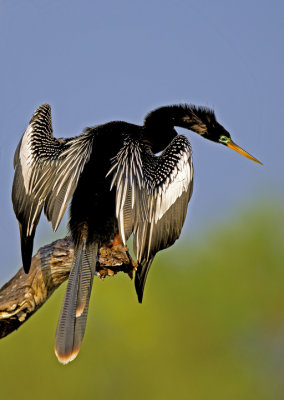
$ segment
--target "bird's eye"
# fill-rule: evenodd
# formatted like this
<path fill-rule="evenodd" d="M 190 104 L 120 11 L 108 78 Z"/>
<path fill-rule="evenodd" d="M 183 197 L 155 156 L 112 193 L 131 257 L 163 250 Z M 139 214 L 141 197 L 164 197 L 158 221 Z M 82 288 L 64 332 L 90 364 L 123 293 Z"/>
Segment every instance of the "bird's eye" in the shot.
<path fill-rule="evenodd" d="M 229 143 L 231 139 L 229 137 L 225 136 L 220 136 L 219 141 L 220 143 L 224 143 L 225 144 Z"/>

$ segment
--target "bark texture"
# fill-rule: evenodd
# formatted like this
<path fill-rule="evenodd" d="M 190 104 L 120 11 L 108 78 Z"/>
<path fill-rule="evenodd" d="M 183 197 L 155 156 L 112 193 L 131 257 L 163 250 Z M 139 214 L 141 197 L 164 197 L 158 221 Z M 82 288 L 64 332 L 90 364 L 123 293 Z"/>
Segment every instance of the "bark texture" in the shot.
<path fill-rule="evenodd" d="M 16 275 L 0 289 L 0 338 L 3 338 L 23 324 L 35 312 L 42 306 L 49 297 L 69 276 L 73 258 L 73 242 L 67 237 L 40 248 L 32 260 L 31 268 L 29 274 L 25 274 L 23 268 L 20 268 Z M 127 273 L 132 279 L 133 270 L 135 270 L 135 265 L 128 252 L 126 247 L 119 244 L 109 247 L 105 246 L 100 249 L 99 265 L 97 268 L 100 278 L 103 279 L 107 276 L 111 276 L 121 271 Z"/>

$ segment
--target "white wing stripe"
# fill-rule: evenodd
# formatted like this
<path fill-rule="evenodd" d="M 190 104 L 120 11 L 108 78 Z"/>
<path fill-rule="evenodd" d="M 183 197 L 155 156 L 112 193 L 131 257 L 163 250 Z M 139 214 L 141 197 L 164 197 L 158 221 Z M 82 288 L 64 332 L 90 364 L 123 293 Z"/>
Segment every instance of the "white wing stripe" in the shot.
<path fill-rule="evenodd" d="M 132 138 L 126 139 L 123 146 L 116 157 L 112 160 L 113 164 L 107 175 L 112 173 L 111 190 L 116 184 L 116 213 L 120 234 L 125 244 L 132 231 L 134 234 L 134 245 L 136 256 L 139 262 L 144 258 L 150 259 L 155 248 L 160 245 L 165 247 L 168 243 L 172 244 L 179 235 L 183 224 L 189 199 L 191 195 L 193 170 L 191 160 L 191 151 L 190 144 L 184 136 L 177 136 L 160 156 L 155 156 L 147 146 L 142 142 Z M 171 213 L 165 220 L 163 218 L 181 196 L 183 200 L 179 203 L 182 209 Z M 157 230 L 158 223 L 163 219 L 163 224 L 159 225 L 162 230 Z"/>
<path fill-rule="evenodd" d="M 189 185 L 191 181 L 191 170 L 188 162 L 183 164 L 183 168 L 177 172 L 177 174 L 171 179 L 171 183 L 163 190 L 163 193 L 159 193 L 159 196 L 157 196 L 157 199 L 155 215 L 155 223 L 163 217 L 163 216 L 181 195 L 187 190 Z"/>
<path fill-rule="evenodd" d="M 20 160 L 22 168 L 23 177 L 25 189 L 27 194 L 30 194 L 30 189 L 31 187 L 30 182 L 32 174 L 32 167 L 31 169 L 32 162 L 31 143 L 30 139 L 33 132 L 33 129 L 31 124 L 30 124 L 27 129 L 22 139 L 20 150 Z"/>
<path fill-rule="evenodd" d="M 87 130 L 80 136 L 73 139 L 59 140 L 55 139 L 52 134 L 51 110 L 49 105 L 43 105 L 36 110 L 27 129 L 24 134 L 16 151 L 14 159 L 15 173 L 12 195 L 15 212 L 24 229 L 23 234 L 30 236 L 34 230 L 44 204 L 47 218 L 52 221 L 53 227 L 55 230 L 60 222 L 70 199 L 73 194 L 81 174 L 90 157 L 93 145 L 93 139 L 94 135 L 92 130 Z"/>

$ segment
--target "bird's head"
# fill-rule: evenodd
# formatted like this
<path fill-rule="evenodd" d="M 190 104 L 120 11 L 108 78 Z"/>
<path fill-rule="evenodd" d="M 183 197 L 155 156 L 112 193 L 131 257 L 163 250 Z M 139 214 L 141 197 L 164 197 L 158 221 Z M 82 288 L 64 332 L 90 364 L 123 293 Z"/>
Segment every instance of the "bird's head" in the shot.
<path fill-rule="evenodd" d="M 214 111 L 207 107 L 200 107 L 188 104 L 177 104 L 179 105 L 165 106 L 157 109 L 148 114 L 145 119 L 144 124 L 145 129 L 144 136 L 152 145 L 153 152 L 158 152 L 164 149 L 176 134 L 173 128 L 177 126 L 191 130 L 208 139 L 215 142 L 220 143 L 236 151 L 246 157 L 260 164 L 260 162 L 233 142 L 229 133 L 216 119 Z M 162 135 L 157 135 L 157 132 L 162 132 Z"/>
<path fill-rule="evenodd" d="M 183 117 L 184 127 L 198 133 L 205 138 L 215 142 L 220 143 L 232 149 L 255 162 L 263 164 L 255 158 L 236 144 L 233 141 L 229 133 L 216 119 L 214 111 L 206 107 L 200 107 L 190 106 L 188 109 L 189 113 Z"/>
<path fill-rule="evenodd" d="M 222 144 L 230 148 L 235 151 L 251 160 L 260 164 L 263 164 L 235 143 L 233 141 L 229 133 L 223 126 L 218 123 L 217 124 L 219 125 L 214 128 L 216 130 L 211 134 L 210 129 L 207 138 Z"/>

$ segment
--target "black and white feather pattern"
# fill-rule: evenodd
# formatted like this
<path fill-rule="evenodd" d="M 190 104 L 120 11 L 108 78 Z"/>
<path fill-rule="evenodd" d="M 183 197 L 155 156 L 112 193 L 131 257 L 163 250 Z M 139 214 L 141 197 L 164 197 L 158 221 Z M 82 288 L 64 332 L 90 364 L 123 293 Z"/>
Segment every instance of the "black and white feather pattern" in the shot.
<path fill-rule="evenodd" d="M 57 139 L 53 137 L 51 115 L 51 109 L 48 104 L 44 104 L 36 110 L 15 152 L 14 163 L 15 173 L 12 192 L 14 210 L 20 224 L 22 245 L 27 252 L 27 246 L 22 243 L 33 237 L 43 206 L 47 217 L 52 222 L 53 230 L 57 229 L 67 206 L 76 188 L 81 173 L 91 154 L 93 139 L 92 135 L 87 131 L 80 136 L 70 139 Z"/>
<path fill-rule="evenodd" d="M 86 241 L 82 240 L 80 244 L 76 249 L 74 253 L 74 257 L 65 295 L 58 322 L 55 340 L 55 352 L 59 361 L 65 364 L 73 360 L 79 352 L 84 335 L 86 326 L 89 303 L 95 271 L 97 257 L 98 247 L 97 243 L 86 245 Z"/>
<path fill-rule="evenodd" d="M 187 206 L 192 193 L 193 183 L 193 170 L 190 144 L 185 136 L 177 135 L 159 157 L 154 155 L 149 147 L 142 140 L 126 137 L 123 146 L 113 161 L 113 165 L 108 174 L 113 174 L 111 188 L 116 185 L 116 211 L 121 237 L 125 244 L 132 232 L 134 233 L 134 251 L 139 263 L 149 263 L 149 267 L 154 256 L 157 252 L 172 245 L 180 235 L 187 211 Z"/>

